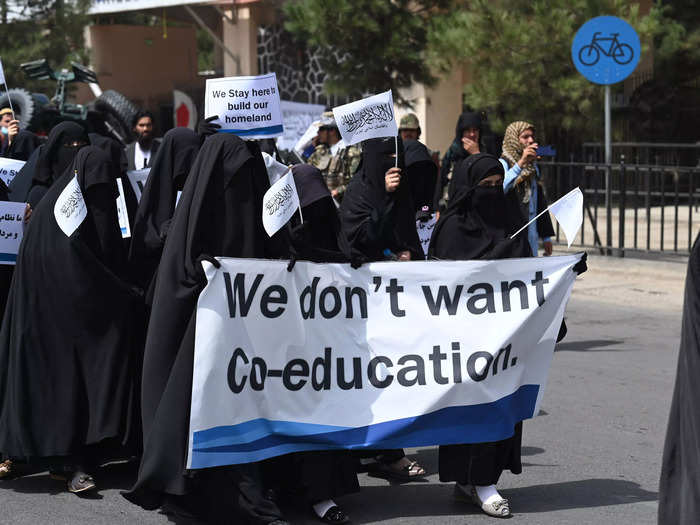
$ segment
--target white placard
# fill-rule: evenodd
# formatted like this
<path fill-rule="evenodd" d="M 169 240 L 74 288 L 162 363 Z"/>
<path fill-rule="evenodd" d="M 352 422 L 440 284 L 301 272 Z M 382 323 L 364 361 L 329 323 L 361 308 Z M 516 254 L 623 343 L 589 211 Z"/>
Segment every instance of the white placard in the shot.
<path fill-rule="evenodd" d="M 143 168 L 145 169 L 127 171 L 127 176 L 135 194 L 137 201 L 140 202 L 151 168 Z"/>
<path fill-rule="evenodd" d="M 267 234 L 271 237 L 291 218 L 300 205 L 299 199 L 295 183 L 291 169 L 288 169 L 287 174 L 282 177 L 273 185 L 268 189 L 263 198 L 262 221 Z"/>
<path fill-rule="evenodd" d="M 118 217 L 122 238 L 127 238 L 131 236 L 129 220 L 124 194 L 123 186 L 121 177 L 116 179 L 119 192 L 119 194 L 116 201 Z"/>
<path fill-rule="evenodd" d="M 4 158 L 0 157 L 0 177 L 8 187 L 10 184 L 17 174 L 25 164 L 27 162 L 19 160 Z"/>
<path fill-rule="evenodd" d="M 300 103 L 282 100 L 281 104 L 284 126 L 284 134 L 276 139 L 277 149 L 284 150 L 290 150 L 294 149 L 297 143 L 305 134 L 311 124 L 319 119 L 324 109 L 324 105 Z M 307 141 L 312 139 L 313 135 Z"/>
<path fill-rule="evenodd" d="M 431 213 L 431 218 L 425 221 L 416 220 L 416 227 L 418 234 L 419 239 L 421 243 L 425 256 L 427 257 L 430 242 L 435 225 L 437 222 L 437 213 Z"/>
<path fill-rule="evenodd" d="M 398 129 L 395 119 L 392 93 L 389 91 L 347 104 L 333 108 L 335 120 L 342 137 L 347 145 L 352 145 L 367 139 L 386 137 L 397 137 Z"/>
<path fill-rule="evenodd" d="M 221 125 L 221 132 L 229 132 L 248 139 L 259 139 L 276 137 L 282 135 L 284 130 L 276 77 L 275 72 L 264 75 L 239 77 L 230 77 L 206 80 L 205 95 L 205 112 L 206 118 L 216 115 L 220 118 L 214 122 Z"/>
<path fill-rule="evenodd" d="M 317 264 L 299 261 L 290 272 L 285 261 L 219 258 L 220 268 L 204 260 L 203 265 L 208 284 L 198 297 L 189 439 L 188 468 L 203 468 L 256 461 L 293 452 L 341 449 L 388 449 L 445 444 L 495 442 L 512 436 L 516 422 L 536 416 L 543 397 L 555 343 L 576 275 L 572 268 L 583 254 L 563 256 L 485 261 L 429 261 L 368 263 L 355 270 L 348 264 Z"/>
<path fill-rule="evenodd" d="M 92 4 L 88 11 L 89 14 L 99 14 L 114 13 L 148 9 L 161 9 L 165 7 L 191 4 L 211 3 L 211 0 L 92 0 Z"/>
<path fill-rule="evenodd" d="M 72 235 L 77 228 L 82 224 L 87 215 L 87 207 L 76 175 L 68 183 L 57 199 L 54 208 L 54 214 L 59 228 L 63 231 L 66 236 Z"/>
<path fill-rule="evenodd" d="M 7 265 L 12 265 L 16 264 L 16 260 L 23 234 L 24 228 L 24 215 L 27 204 L 23 203 L 0 201 L 0 264 Z"/>

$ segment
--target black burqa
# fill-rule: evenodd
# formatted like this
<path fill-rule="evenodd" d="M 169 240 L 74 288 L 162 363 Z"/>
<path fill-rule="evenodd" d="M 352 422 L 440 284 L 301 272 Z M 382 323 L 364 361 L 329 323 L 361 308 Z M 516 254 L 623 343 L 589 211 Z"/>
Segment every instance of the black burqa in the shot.
<path fill-rule="evenodd" d="M 32 132 L 25 130 L 20 130 L 16 137 L 15 136 L 7 151 L 5 157 L 17 160 L 27 161 L 35 150 L 40 146 L 41 140 Z"/>
<path fill-rule="evenodd" d="M 186 463 L 193 370 L 196 302 L 206 280 L 199 259 L 203 255 L 234 257 L 264 258 L 274 251 L 262 225 L 262 198 L 270 184 L 259 148 L 254 142 L 245 142 L 234 135 L 221 133 L 207 138 L 196 158 L 186 182 L 165 243 L 157 275 L 143 362 L 142 413 L 144 448 L 137 482 L 125 497 L 148 510 L 158 508 L 168 496 L 200 495 L 211 500 L 206 503 L 208 510 L 241 514 L 241 523 L 267 523 L 282 517 L 275 504 L 262 498 L 256 464 L 210 469 L 194 472 L 186 471 Z"/>
<path fill-rule="evenodd" d="M 12 182 L 11 186 L 17 181 L 17 186 L 11 188 L 13 200 L 18 202 L 27 201 L 34 209 L 54 182 L 63 175 L 64 171 L 70 166 L 79 148 L 70 144 L 79 143 L 83 145 L 90 144 L 88 136 L 84 128 L 75 122 L 62 122 L 54 127 L 50 132 L 46 143 L 41 146 L 35 163 L 27 163 L 20 171 Z M 19 189 L 27 187 L 27 194 L 22 196 L 24 192 Z M 31 182 L 26 186 L 27 177 L 31 177 Z"/>
<path fill-rule="evenodd" d="M 518 257 L 528 257 L 530 253 L 526 236 L 519 234 L 514 240 L 508 239 L 518 219 L 504 196 L 502 184 L 492 187 L 478 186 L 479 182 L 489 175 L 498 174 L 503 176 L 504 170 L 497 158 L 488 154 L 478 154 L 460 162 L 455 168 L 450 187 L 449 206 L 438 221 L 431 239 L 429 258 L 456 260 L 495 259 Z M 504 469 L 508 469 L 516 475 L 522 471 L 521 452 L 522 422 L 515 426 L 513 437 L 496 442 L 439 446 L 439 475 L 442 482 L 456 481 L 461 484 L 482 485 L 495 485 Z"/>
<path fill-rule="evenodd" d="M 274 458 L 265 462 L 265 477 L 266 485 L 288 493 L 296 500 L 311 504 L 359 491 L 355 458 L 349 451 L 319 451 L 294 453 Z M 292 170 L 300 201 L 304 221 L 302 225 L 297 214 L 290 220 L 290 260 L 304 260 L 318 263 L 331 262 L 348 262 L 339 246 L 341 239 L 337 209 L 321 173 L 317 168 L 307 164 L 294 165 Z M 293 263 L 288 269 L 293 272 Z"/>
<path fill-rule="evenodd" d="M 387 192 L 385 188 L 385 174 L 395 163 L 395 138 L 368 139 L 362 143 L 362 160 L 359 168 L 346 190 L 340 209 L 341 228 L 344 238 L 346 255 L 354 264 L 387 259 L 386 250 L 395 255 L 402 251 L 410 251 L 412 259 L 420 260 L 424 258 L 415 223 L 415 212 L 409 187 L 403 178 L 395 192 Z M 398 142 L 398 167 L 405 171 L 403 145 L 399 137 Z"/>
<path fill-rule="evenodd" d="M 48 191 L 33 213 L 20 247 L 15 274 L 0 337 L 0 451 L 11 457 L 33 460 L 47 457 L 80 455 L 85 447 L 109 441 L 126 443 L 132 431 L 131 416 L 136 394 L 133 389 L 132 356 L 132 333 L 134 305 L 139 298 L 117 273 L 124 259 L 115 205 L 116 188 L 108 157 L 101 151 L 89 146 L 81 150 L 64 174 Z M 69 238 L 59 227 L 54 214 L 54 206 L 64 188 L 76 175 L 88 214 Z"/>
<path fill-rule="evenodd" d="M 144 289 L 148 289 L 159 263 L 170 223 L 175 210 L 177 195 L 183 189 L 190 169 L 199 150 L 200 142 L 199 136 L 190 129 L 180 127 L 169 130 L 165 135 L 157 152 L 139 204 L 133 224 L 129 261 L 135 279 Z"/>
<path fill-rule="evenodd" d="M 470 128 L 475 128 L 479 130 L 480 140 L 483 127 L 482 116 L 476 112 L 463 112 L 458 118 L 455 129 L 455 137 L 444 157 L 441 163 L 440 174 L 440 187 L 443 188 L 449 183 L 448 176 L 456 164 L 471 155 L 463 147 L 462 139 L 464 131 Z"/>
<path fill-rule="evenodd" d="M 659 493 L 658 524 L 663 525 L 686 525 L 697 524 L 700 516 L 700 384 L 698 380 L 700 370 L 700 235 L 695 241 L 689 259 L 686 281 L 679 356 L 675 383 L 663 454 Z"/>
<path fill-rule="evenodd" d="M 404 182 L 408 185 L 414 211 L 418 211 L 425 206 L 432 210 L 437 209 L 437 204 L 435 201 L 438 169 L 429 152 L 426 146 L 415 140 L 404 140 L 405 162 L 405 169 Z"/>

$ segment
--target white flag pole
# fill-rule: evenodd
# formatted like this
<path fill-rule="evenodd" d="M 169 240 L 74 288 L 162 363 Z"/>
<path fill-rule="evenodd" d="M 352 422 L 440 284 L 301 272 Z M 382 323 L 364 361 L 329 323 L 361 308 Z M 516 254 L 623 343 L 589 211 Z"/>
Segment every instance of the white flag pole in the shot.
<path fill-rule="evenodd" d="M 398 135 L 396 135 L 395 138 L 395 167 L 398 167 Z"/>
<path fill-rule="evenodd" d="M 545 213 L 549 211 L 551 207 L 555 205 L 560 201 L 568 197 L 571 193 L 575 192 L 578 188 L 574 188 L 576 189 L 572 190 L 553 203 L 540 213 L 528 222 L 522 227 L 512 235 L 511 234 L 510 239 L 512 239 L 529 226 L 533 222 Z"/>

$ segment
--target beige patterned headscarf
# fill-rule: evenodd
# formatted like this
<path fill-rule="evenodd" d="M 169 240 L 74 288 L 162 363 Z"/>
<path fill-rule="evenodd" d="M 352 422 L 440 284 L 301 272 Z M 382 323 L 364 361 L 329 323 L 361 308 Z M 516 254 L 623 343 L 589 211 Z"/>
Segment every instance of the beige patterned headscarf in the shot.
<path fill-rule="evenodd" d="M 535 130 L 534 125 L 524 121 L 514 121 L 506 128 L 502 148 L 502 158 L 506 159 L 511 167 L 516 164 L 521 157 L 525 147 L 519 140 L 519 135 L 528 129 Z M 521 172 L 515 182 L 515 188 L 519 196 L 523 203 L 528 203 L 531 196 L 531 186 L 530 182 L 532 177 L 536 175 L 536 169 L 533 163 L 531 163 L 522 168 Z"/>

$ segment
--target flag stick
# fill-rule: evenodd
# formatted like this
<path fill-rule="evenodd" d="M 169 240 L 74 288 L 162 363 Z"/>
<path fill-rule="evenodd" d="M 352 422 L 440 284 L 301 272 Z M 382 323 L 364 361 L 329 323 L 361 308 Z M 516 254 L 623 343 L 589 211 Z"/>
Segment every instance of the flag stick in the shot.
<path fill-rule="evenodd" d="M 398 167 L 398 136 L 395 136 L 395 167 Z"/>
<path fill-rule="evenodd" d="M 8 96 L 8 101 L 12 114 L 13 120 L 17 120 L 15 118 L 15 114 L 13 109 L 10 96 L 8 87 L 6 83 L 4 83 L 5 88 Z"/>
<path fill-rule="evenodd" d="M 522 227 L 512 235 L 511 234 L 510 239 L 512 239 L 529 226 L 533 222 L 545 213 L 549 211 L 551 207 L 560 201 L 564 199 L 574 192 L 579 188 L 577 187 L 572 190 L 550 205 L 544 210 L 528 222 Z"/>

